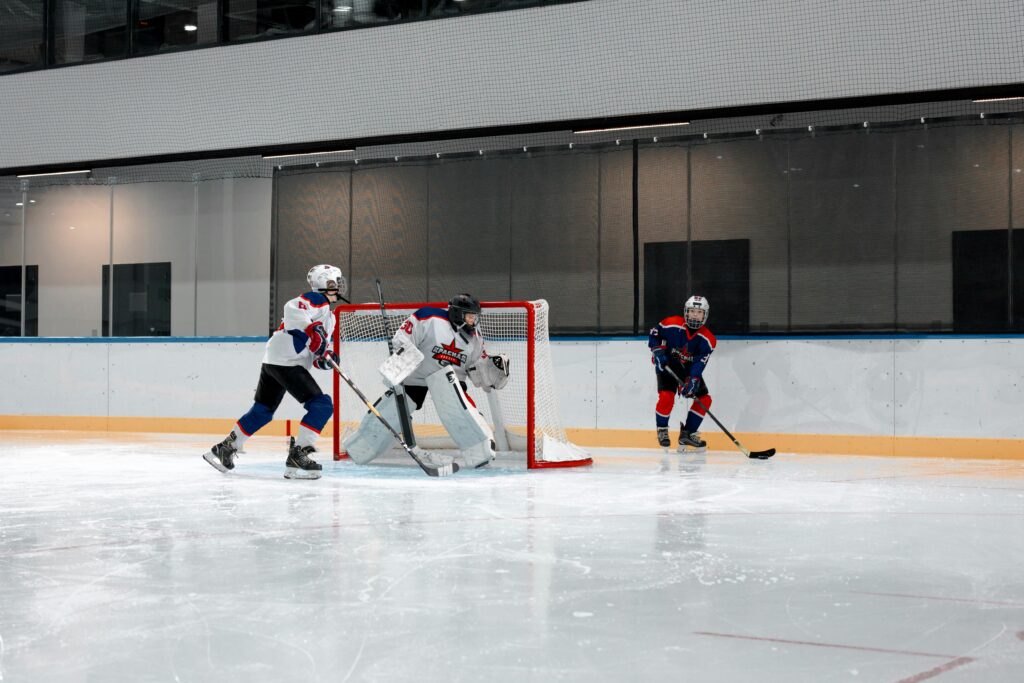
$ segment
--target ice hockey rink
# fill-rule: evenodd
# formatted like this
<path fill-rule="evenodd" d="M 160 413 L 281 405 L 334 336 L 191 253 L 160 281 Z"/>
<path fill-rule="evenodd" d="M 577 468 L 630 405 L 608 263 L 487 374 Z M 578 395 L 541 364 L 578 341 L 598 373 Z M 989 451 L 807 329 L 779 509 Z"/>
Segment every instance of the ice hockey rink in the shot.
<path fill-rule="evenodd" d="M 356 681 L 401 680 L 529 681 L 874 681 L 888 683 L 1022 680 L 1024 650 L 1024 468 L 1011 460 L 913 459 L 779 454 L 770 461 L 752 461 L 733 451 L 682 455 L 651 450 L 593 449 L 594 467 L 533 472 L 501 459 L 488 469 L 433 480 L 402 461 L 366 467 L 325 459 L 320 481 L 286 481 L 282 476 L 283 438 L 255 437 L 230 476 L 213 471 L 199 456 L 211 439 L 192 436 L 7 432 L 1 445 L 0 680 L 7 681 Z"/>

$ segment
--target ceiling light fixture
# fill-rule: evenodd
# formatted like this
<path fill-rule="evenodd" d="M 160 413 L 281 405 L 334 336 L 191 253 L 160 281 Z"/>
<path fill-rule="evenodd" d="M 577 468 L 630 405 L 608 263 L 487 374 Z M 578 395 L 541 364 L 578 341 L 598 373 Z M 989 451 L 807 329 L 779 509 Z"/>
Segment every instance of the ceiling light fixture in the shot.
<path fill-rule="evenodd" d="M 309 156 L 316 156 L 334 154 L 354 153 L 355 149 L 346 149 L 340 150 L 318 152 L 297 153 L 273 155 L 263 155 L 262 159 L 272 159 L 287 158 Z"/>
<path fill-rule="evenodd" d="M 91 169 L 87 170 L 81 170 L 57 172 L 18 175 L 17 178 L 25 178 L 40 177 L 55 176 L 77 174 L 86 174 L 91 173 Z"/>
<path fill-rule="evenodd" d="M 1015 96 L 1013 97 L 994 98 L 984 99 L 977 99 L 971 101 L 974 103 L 981 103 L 996 102 L 1013 101 L 1024 100 L 1024 96 Z"/>
<path fill-rule="evenodd" d="M 598 129 L 576 130 L 573 131 L 574 134 L 589 134 L 607 132 L 634 130 L 640 130 L 690 125 L 690 121 L 673 123 L 646 125 L 606 128 Z"/>

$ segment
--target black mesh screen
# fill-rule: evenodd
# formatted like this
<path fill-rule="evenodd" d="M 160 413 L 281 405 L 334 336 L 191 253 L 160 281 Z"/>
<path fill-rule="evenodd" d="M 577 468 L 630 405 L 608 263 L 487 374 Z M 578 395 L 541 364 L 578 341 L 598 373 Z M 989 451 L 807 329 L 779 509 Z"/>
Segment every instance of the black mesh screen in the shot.
<path fill-rule="evenodd" d="M 445 300 L 458 291 L 469 291 L 483 299 L 546 298 L 552 305 L 552 330 L 564 334 L 641 334 L 651 321 L 677 312 L 689 294 L 703 294 L 712 304 L 712 328 L 719 333 L 999 332 L 1024 330 L 1023 247 L 1009 239 L 1011 226 L 1024 224 L 1024 125 L 981 120 L 917 123 L 820 131 L 762 133 L 715 140 L 629 141 L 390 163 L 342 163 L 333 168 L 278 171 L 276 187 L 276 285 L 292 292 L 313 262 L 337 261 L 350 277 L 354 301 L 374 300 L 373 278 L 385 278 L 389 300 Z"/>

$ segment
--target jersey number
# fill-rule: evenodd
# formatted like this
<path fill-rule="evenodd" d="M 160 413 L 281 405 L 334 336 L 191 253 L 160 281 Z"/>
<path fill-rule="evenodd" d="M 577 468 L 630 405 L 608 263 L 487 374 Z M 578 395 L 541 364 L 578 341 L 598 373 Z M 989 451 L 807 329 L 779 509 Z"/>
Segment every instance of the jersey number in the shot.
<path fill-rule="evenodd" d="M 302 309 L 303 310 L 308 310 L 307 306 L 304 302 L 300 301 L 299 303 L 298 301 L 298 308 Z"/>
<path fill-rule="evenodd" d="M 412 321 L 408 320 L 403 324 L 401 330 L 407 334 L 412 335 L 413 329 Z"/>

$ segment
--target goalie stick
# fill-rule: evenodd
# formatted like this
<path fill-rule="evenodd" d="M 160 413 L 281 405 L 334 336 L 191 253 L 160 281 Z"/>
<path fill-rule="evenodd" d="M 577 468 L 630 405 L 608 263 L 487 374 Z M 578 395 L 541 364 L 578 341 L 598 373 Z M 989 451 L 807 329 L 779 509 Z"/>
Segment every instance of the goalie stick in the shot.
<path fill-rule="evenodd" d="M 772 448 L 761 451 L 751 451 L 744 447 L 714 415 L 709 409 L 706 409 L 707 414 L 734 444 L 737 448 L 749 458 L 762 460 L 770 458 L 776 453 L 776 449 Z M 666 365 L 663 369 L 667 372 L 675 379 L 680 388 L 685 384 L 672 369 Z"/>
<path fill-rule="evenodd" d="M 459 465 L 454 462 L 437 467 L 429 465 L 423 461 L 394 428 L 367 399 L 363 393 L 331 358 L 330 363 L 333 368 L 384 426 L 388 429 L 401 446 L 426 474 L 435 477 L 444 477 L 459 471 Z"/>

